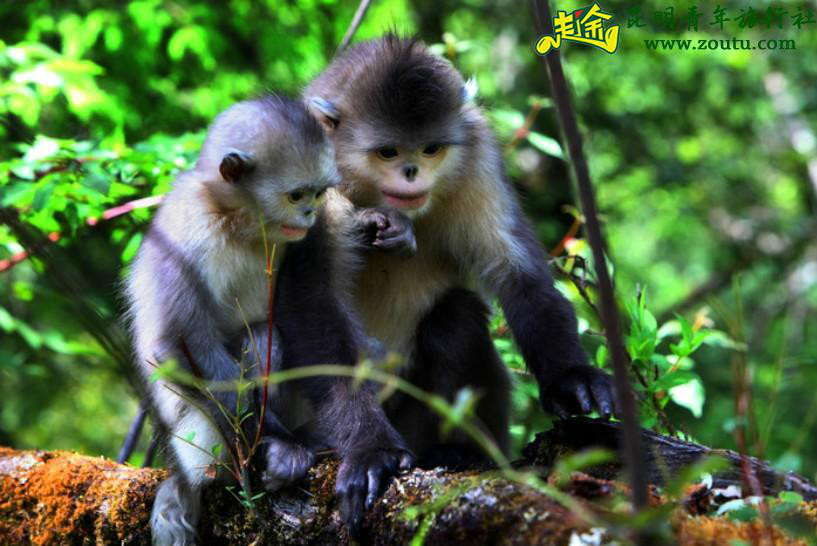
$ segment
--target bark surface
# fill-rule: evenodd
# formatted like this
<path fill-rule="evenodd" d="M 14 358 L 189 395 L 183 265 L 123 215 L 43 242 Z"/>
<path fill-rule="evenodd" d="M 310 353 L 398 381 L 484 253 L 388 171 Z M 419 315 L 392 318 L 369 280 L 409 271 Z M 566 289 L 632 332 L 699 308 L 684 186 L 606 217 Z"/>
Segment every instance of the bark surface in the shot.
<path fill-rule="evenodd" d="M 595 515 L 597 530 L 541 491 L 507 480 L 495 471 L 446 472 L 441 469 L 426 471 L 414 470 L 396 479 L 366 517 L 367 542 L 380 545 L 407 544 L 420 535 L 428 545 L 472 545 L 597 544 L 592 535 L 614 537 L 621 524 L 622 503 L 628 488 L 614 479 L 620 467 L 609 464 L 574 474 L 559 486 Z M 108 460 L 66 452 L 20 451 L 0 447 L 0 545 L 150 545 L 149 514 L 157 486 L 165 476 L 165 470 L 135 468 Z M 334 495 L 336 461 L 326 459 L 315 466 L 302 484 L 258 500 L 255 514 L 240 505 L 223 484 L 206 491 L 200 532 L 202 544 L 211 545 L 343 545 L 352 543 L 341 524 Z M 728 544 L 731 539 L 761 540 L 760 544 L 804 544 L 775 526 L 756 521 L 745 523 L 711 515 L 716 491 L 695 485 L 665 519 L 667 538 L 673 543 L 685 545 Z M 613 424 L 583 419 L 571 419 L 542 435 L 526 449 L 527 460 L 519 463 L 546 477 L 555 457 L 591 446 L 616 447 L 616 428 Z M 644 439 L 650 450 L 649 480 L 657 483 L 713 450 L 645 432 Z M 815 486 L 800 476 L 776 473 L 762 461 L 751 461 L 768 495 L 784 489 L 797 491 L 806 498 L 815 498 Z M 802 504 L 798 514 L 812 526 L 817 519 L 817 503 Z M 741 481 L 739 469 L 716 477 L 714 488 Z M 650 500 L 653 507 L 667 504 L 653 487 Z M 744 461 L 735 454 L 737 465 Z"/>

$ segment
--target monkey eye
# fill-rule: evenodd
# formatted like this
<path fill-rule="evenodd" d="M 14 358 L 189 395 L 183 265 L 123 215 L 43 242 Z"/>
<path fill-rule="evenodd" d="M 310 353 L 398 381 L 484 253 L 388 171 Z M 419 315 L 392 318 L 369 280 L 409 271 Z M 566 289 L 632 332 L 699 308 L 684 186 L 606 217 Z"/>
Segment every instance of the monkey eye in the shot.
<path fill-rule="evenodd" d="M 319 199 L 325 194 L 326 190 L 326 188 L 323 188 L 316 193 L 315 197 L 318 199 Z"/>
<path fill-rule="evenodd" d="M 443 149 L 443 145 L 439 144 L 428 144 L 422 151 L 423 155 L 430 156 L 434 156 L 440 153 Z"/>
<path fill-rule="evenodd" d="M 390 160 L 395 158 L 398 156 L 398 152 L 396 148 L 392 147 L 384 147 L 376 150 L 376 154 L 378 158 L 385 160 Z"/>
<path fill-rule="evenodd" d="M 289 201 L 293 203 L 296 203 L 301 200 L 304 196 L 304 192 L 300 191 L 292 191 L 288 196 Z"/>

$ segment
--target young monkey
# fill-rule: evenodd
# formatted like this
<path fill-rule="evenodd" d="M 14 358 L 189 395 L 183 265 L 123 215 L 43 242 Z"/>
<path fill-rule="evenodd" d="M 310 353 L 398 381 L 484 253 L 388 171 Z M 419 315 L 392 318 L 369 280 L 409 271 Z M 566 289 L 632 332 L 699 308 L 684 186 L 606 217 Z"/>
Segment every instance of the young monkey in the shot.
<path fill-rule="evenodd" d="M 273 269 L 275 290 L 270 362 L 273 370 L 324 363 L 353 365 L 366 341 L 343 292 L 356 243 L 352 227 L 328 223 L 319 206 L 326 190 L 339 182 L 333 151 L 321 126 L 299 101 L 270 96 L 237 104 L 220 114 L 211 126 L 195 167 L 179 177 L 156 215 L 133 264 L 126 288 L 137 363 L 145 382 L 148 398 L 167 441 L 171 475 L 159 487 L 150 520 L 154 546 L 183 546 L 195 544 L 201 491 L 211 481 L 214 446 L 221 444 L 225 452 L 234 445 L 236 434 L 220 409 L 235 413 L 239 401 L 235 390 L 213 390 L 214 402 L 195 390 L 163 380 L 149 382 L 156 366 L 171 359 L 200 380 L 226 382 L 240 379 L 240 359 L 266 364 L 268 341 L 267 253 L 276 245 Z M 339 449 L 344 465 L 359 467 L 361 458 L 387 468 L 389 473 L 412 462 L 410 454 L 383 414 L 368 386 L 352 390 L 347 379 L 326 377 L 270 389 L 263 427 L 262 479 L 267 490 L 275 490 L 303 477 L 314 460 L 314 452 L 289 432 L 313 416 L 325 425 L 319 432 L 329 445 Z M 255 419 L 259 414 L 256 400 L 241 400 L 244 408 L 255 402 Z M 357 420 L 366 420 L 367 430 L 356 429 Z M 253 435 L 257 420 L 245 422 Z M 253 336 L 245 334 L 249 323 Z"/>
<path fill-rule="evenodd" d="M 356 280 L 355 298 L 367 332 L 404 357 L 403 375 L 420 387 L 452 400 L 460 388 L 470 386 L 482 394 L 476 414 L 503 452 L 508 450 L 509 378 L 488 332 L 489 309 L 472 287 L 478 287 L 481 294 L 497 297 L 527 364 L 539 383 L 541 404 L 546 411 L 560 416 L 590 412 L 595 406 L 605 417 L 615 410 L 609 375 L 589 365 L 579 342 L 576 317 L 570 304 L 554 287 L 545 256 L 505 174 L 501 152 L 482 113 L 472 100 L 472 92 L 449 62 L 429 52 L 421 42 L 388 35 L 382 39 L 361 43 L 341 54 L 305 89 L 305 100 L 330 131 L 343 181 L 338 191 L 330 192 L 331 210 L 367 215 L 361 208 L 391 206 L 412 218 L 417 251 L 409 258 L 388 253 L 371 253 Z M 387 413 L 424 466 L 461 464 L 480 458 L 476 447 L 461 437 L 437 438 L 438 419 L 418 403 L 396 395 L 388 402 Z M 358 521 L 361 514 L 348 514 L 349 521 Z"/>

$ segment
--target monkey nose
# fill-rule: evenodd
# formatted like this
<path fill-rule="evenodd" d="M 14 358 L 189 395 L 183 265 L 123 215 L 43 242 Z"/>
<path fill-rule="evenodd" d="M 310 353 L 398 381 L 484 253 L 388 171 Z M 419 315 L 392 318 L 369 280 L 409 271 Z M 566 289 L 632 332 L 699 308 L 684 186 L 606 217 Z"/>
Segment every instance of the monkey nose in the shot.
<path fill-rule="evenodd" d="M 303 212 L 304 216 L 310 217 L 308 216 L 310 216 L 314 213 L 315 209 L 314 207 L 305 207 L 302 212 Z"/>
<path fill-rule="evenodd" d="M 408 165 L 403 167 L 403 172 L 405 177 L 409 182 L 413 181 L 418 173 L 418 167 L 414 165 Z"/>

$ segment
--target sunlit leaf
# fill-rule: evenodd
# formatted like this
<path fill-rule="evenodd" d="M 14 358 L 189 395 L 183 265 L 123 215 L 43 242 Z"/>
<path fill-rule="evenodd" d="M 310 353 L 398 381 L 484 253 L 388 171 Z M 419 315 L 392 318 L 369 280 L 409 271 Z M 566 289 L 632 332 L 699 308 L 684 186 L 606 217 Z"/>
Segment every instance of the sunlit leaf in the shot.
<path fill-rule="evenodd" d="M 527 136 L 528 142 L 540 151 L 548 155 L 559 158 L 563 158 L 564 157 L 561 146 L 558 141 L 552 138 L 536 132 L 530 132 Z"/>

